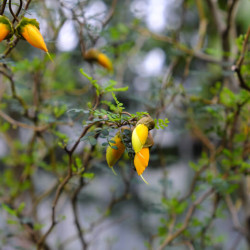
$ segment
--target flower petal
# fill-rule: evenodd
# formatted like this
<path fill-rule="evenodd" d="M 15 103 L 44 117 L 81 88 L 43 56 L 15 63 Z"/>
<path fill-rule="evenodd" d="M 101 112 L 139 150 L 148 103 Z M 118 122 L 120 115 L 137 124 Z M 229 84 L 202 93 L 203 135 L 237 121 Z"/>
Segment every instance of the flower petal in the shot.
<path fill-rule="evenodd" d="M 137 127 L 133 130 L 132 137 L 132 145 L 135 152 L 136 153 L 138 153 L 143 147 L 146 142 L 148 135 L 148 129 L 144 124 L 140 124 L 136 126 Z"/>
<path fill-rule="evenodd" d="M 45 43 L 43 38 L 40 32 L 37 27 L 31 24 L 28 24 L 24 26 L 22 30 L 22 34 L 21 34 L 25 39 L 26 40 L 33 46 L 40 49 L 46 51 L 44 52 L 48 52 L 48 50 Z"/>
<path fill-rule="evenodd" d="M 115 164 L 121 157 L 125 150 L 125 147 L 119 135 L 114 136 L 111 140 L 115 141 L 115 143 L 110 143 L 110 146 L 107 147 L 106 154 L 106 159 L 109 167 L 112 168 Z M 111 146 L 115 146 L 119 149 L 115 149 L 111 147 Z"/>
<path fill-rule="evenodd" d="M 10 31 L 9 30 L 6 24 L 0 23 L 0 42 L 6 38 Z"/>
<path fill-rule="evenodd" d="M 138 174 L 138 175 L 142 175 L 142 174 L 148 165 L 149 159 L 149 148 L 142 148 L 140 152 L 136 153 L 134 160 L 134 165 Z"/>

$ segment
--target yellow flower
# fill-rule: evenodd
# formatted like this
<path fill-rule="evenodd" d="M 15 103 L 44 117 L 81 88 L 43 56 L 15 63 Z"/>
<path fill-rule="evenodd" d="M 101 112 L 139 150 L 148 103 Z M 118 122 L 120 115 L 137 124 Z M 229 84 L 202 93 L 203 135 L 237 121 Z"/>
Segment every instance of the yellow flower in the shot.
<path fill-rule="evenodd" d="M 148 184 L 143 177 L 142 174 L 148 165 L 149 159 L 149 148 L 143 148 L 139 151 L 141 152 L 136 153 L 134 159 L 134 165 L 138 174 L 143 180 L 144 182 Z"/>
<path fill-rule="evenodd" d="M 120 136 L 120 132 L 119 132 L 110 140 L 115 142 L 110 142 L 110 144 L 107 148 L 106 153 L 106 158 L 108 165 L 112 170 L 114 173 L 115 174 L 116 174 L 113 168 L 113 167 L 116 163 L 121 157 L 125 150 L 125 145 L 124 145 Z M 115 148 L 112 148 L 113 147 Z"/>
<path fill-rule="evenodd" d="M 0 15 L 0 42 L 5 39 L 8 38 L 13 35 L 13 28 L 11 23 L 7 17 Z"/>
<path fill-rule="evenodd" d="M 114 70 L 113 69 L 112 62 L 110 60 L 105 54 L 101 53 L 100 53 L 97 58 L 97 62 L 100 63 L 98 64 L 109 70 L 110 71 Z"/>
<path fill-rule="evenodd" d="M 45 43 L 43 38 L 38 28 L 35 26 L 31 24 L 28 24 L 24 26 L 21 34 L 25 39 L 28 42 L 33 46 L 42 50 L 46 52 L 47 54 L 48 50 Z"/>
<path fill-rule="evenodd" d="M 147 126 L 143 124 L 138 124 L 133 131 L 132 136 L 132 145 L 135 152 L 136 153 L 140 152 L 146 142 L 146 141 L 148 137 L 148 128 Z"/>
<path fill-rule="evenodd" d="M 6 38 L 10 31 L 8 29 L 6 24 L 0 23 L 0 42 Z"/>
<path fill-rule="evenodd" d="M 48 50 L 45 43 L 43 38 L 39 30 L 39 24 L 35 19 L 31 19 L 24 17 L 19 23 L 16 28 L 16 35 L 23 38 L 33 46 L 42 50 L 48 53 Z"/>
<path fill-rule="evenodd" d="M 90 62 L 94 62 L 97 63 L 110 71 L 114 70 L 113 69 L 112 63 L 111 61 L 106 55 L 102 53 L 99 50 L 92 48 L 85 52 L 84 58 Z"/>

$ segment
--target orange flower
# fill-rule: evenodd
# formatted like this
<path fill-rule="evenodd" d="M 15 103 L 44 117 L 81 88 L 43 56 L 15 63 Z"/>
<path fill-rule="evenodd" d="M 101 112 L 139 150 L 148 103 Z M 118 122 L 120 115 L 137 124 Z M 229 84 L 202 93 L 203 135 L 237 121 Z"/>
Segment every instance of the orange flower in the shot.
<path fill-rule="evenodd" d="M 6 25 L 7 24 L 0 23 L 0 42 L 6 38 L 10 31 L 8 29 Z"/>
<path fill-rule="evenodd" d="M 102 53 L 99 50 L 92 48 L 85 52 L 84 58 L 90 62 L 94 62 L 97 63 L 108 70 L 111 71 L 113 70 L 112 62 L 111 61 L 106 55 Z"/>
<path fill-rule="evenodd" d="M 143 180 L 144 182 L 148 184 L 143 177 L 142 174 L 148 165 L 149 159 L 149 148 L 143 148 L 139 151 L 141 152 L 136 153 L 134 159 L 134 165 L 138 174 Z"/>
<path fill-rule="evenodd" d="M 5 39 L 10 37 L 13 33 L 13 30 L 12 25 L 8 18 L 4 16 L 0 15 L 0 42 Z"/>
<path fill-rule="evenodd" d="M 113 69 L 112 62 L 110 60 L 105 54 L 101 53 L 100 53 L 97 58 L 97 62 L 100 63 L 98 64 L 109 70 L 110 71 L 114 70 Z"/>
<path fill-rule="evenodd" d="M 20 22 L 16 28 L 17 34 L 17 35 L 22 37 L 33 46 L 42 50 L 48 53 L 48 49 L 47 48 L 43 38 L 39 30 L 39 23 L 34 19 L 29 19 L 24 17 Z"/>
<path fill-rule="evenodd" d="M 25 39 L 27 41 L 33 46 L 42 50 L 46 52 L 47 54 L 48 50 L 45 43 L 43 38 L 40 32 L 37 28 L 37 27 L 31 24 L 27 24 L 24 28 L 23 26 L 23 32 L 21 33 L 22 35 Z"/>

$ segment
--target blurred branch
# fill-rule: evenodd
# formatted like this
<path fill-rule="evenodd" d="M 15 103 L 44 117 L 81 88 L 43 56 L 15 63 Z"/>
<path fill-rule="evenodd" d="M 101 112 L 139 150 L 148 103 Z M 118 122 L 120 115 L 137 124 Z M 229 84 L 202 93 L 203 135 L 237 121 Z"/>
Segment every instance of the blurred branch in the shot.
<path fill-rule="evenodd" d="M 222 34 L 225 29 L 225 23 L 223 21 L 223 17 L 221 12 L 217 3 L 217 0 L 208 0 L 207 3 L 208 1 L 208 6 L 209 6 L 211 11 L 214 18 L 215 23 L 215 27 L 217 28 L 219 34 L 222 35 Z"/>
<path fill-rule="evenodd" d="M 40 126 L 34 126 L 30 125 L 20 122 L 17 121 L 12 118 L 0 110 L 0 116 L 5 120 L 11 124 L 15 127 L 21 127 L 27 129 L 29 129 L 39 132 L 46 130 L 49 126 L 48 125 Z"/>
<path fill-rule="evenodd" d="M 178 230 L 171 234 L 167 235 L 163 242 L 158 249 L 158 250 L 162 250 L 168 245 L 176 238 L 186 230 L 193 215 L 198 205 L 199 205 L 206 199 L 214 192 L 213 189 L 211 189 L 207 191 L 201 196 L 190 206 L 188 210 L 185 218 L 182 225 Z"/>
<path fill-rule="evenodd" d="M 40 239 L 37 246 L 37 250 L 41 250 L 43 246 L 45 241 L 49 234 L 50 234 L 57 223 L 56 218 L 56 207 L 59 199 L 61 195 L 64 188 L 69 181 L 73 175 L 72 169 L 73 159 L 73 154 L 75 150 L 80 142 L 81 139 L 95 123 L 92 123 L 90 124 L 84 128 L 81 134 L 78 139 L 70 150 L 64 149 L 67 151 L 69 158 L 68 169 L 68 173 L 58 187 L 56 191 L 55 197 L 52 204 L 51 224 L 47 231 L 45 233 Z"/>
<path fill-rule="evenodd" d="M 243 235 L 247 234 L 246 233 L 244 229 L 241 225 L 239 219 L 237 211 L 233 203 L 229 194 L 225 196 L 225 200 L 229 211 L 231 215 L 233 224 L 235 229 L 241 233 Z"/>
<path fill-rule="evenodd" d="M 207 20 L 205 14 L 204 7 L 203 9 L 203 4 L 201 0 L 196 0 L 196 4 L 199 16 L 200 21 L 199 22 L 198 40 L 194 48 L 194 54 L 198 52 L 199 53 L 204 43 L 207 27 Z M 182 79 L 182 81 L 183 83 L 186 79 L 189 73 L 189 70 L 191 62 L 194 56 L 190 55 L 185 59 L 186 61 L 186 62 Z"/>
<path fill-rule="evenodd" d="M 32 0 L 28 0 L 26 3 L 25 8 L 23 9 L 27 10 Z"/>
<path fill-rule="evenodd" d="M 196 51 L 187 47 L 187 46 L 181 43 L 170 37 L 154 33 L 144 28 L 136 28 L 136 31 L 140 33 L 142 35 L 147 37 L 151 37 L 151 38 L 156 40 L 165 42 L 173 45 L 179 50 L 183 52 L 188 55 L 193 56 L 199 59 L 209 62 L 218 64 L 222 64 L 222 61 L 218 59 L 217 60 L 214 56 L 210 56 L 199 51 Z"/>
<path fill-rule="evenodd" d="M 242 201 L 244 212 L 245 230 L 246 240 L 248 244 L 248 248 L 250 248 L 250 211 L 249 209 L 250 205 L 250 201 L 249 184 L 249 180 L 250 182 L 249 175 L 247 176 L 242 176 L 241 180 L 240 181 L 239 195 Z"/>
<path fill-rule="evenodd" d="M 10 12 L 14 19 L 13 22 L 14 24 L 14 20 L 15 21 L 19 22 L 19 20 L 15 13 L 14 13 L 12 9 L 12 5 L 11 0 L 9 0 L 9 8 Z"/>
<path fill-rule="evenodd" d="M 112 3 L 110 10 L 106 18 L 103 22 L 102 24 L 103 28 L 109 23 L 113 16 L 117 2 L 117 0 L 113 0 Z"/>
<path fill-rule="evenodd" d="M 3 0 L 2 5 L 0 12 L 0 15 L 3 15 L 4 13 L 4 11 L 6 6 L 7 0 Z"/>
<path fill-rule="evenodd" d="M 216 219 L 216 215 L 217 209 L 221 200 L 221 198 L 219 194 L 215 193 L 214 198 L 213 205 L 210 216 L 209 215 L 209 220 L 203 228 L 202 227 L 201 234 L 201 247 L 202 249 L 206 249 L 206 234 L 209 229 L 211 226 L 214 220 Z"/>
<path fill-rule="evenodd" d="M 21 0 L 18 1 L 20 2 L 19 5 L 18 10 L 17 11 L 15 15 L 16 15 L 17 18 L 20 13 L 22 9 L 23 1 Z M 15 17 L 12 22 L 14 23 L 15 21 Z"/>
<path fill-rule="evenodd" d="M 24 100 L 18 95 L 17 95 L 16 91 L 15 84 L 13 77 L 13 76 L 7 73 L 3 70 L 0 69 L 0 73 L 4 75 L 7 79 L 8 78 L 11 84 L 11 87 L 12 97 L 18 101 L 21 105 L 23 107 L 25 116 L 28 116 L 28 107 Z M 7 68 L 7 66 L 4 67 Z"/>
<path fill-rule="evenodd" d="M 232 70 L 235 71 L 238 77 L 240 84 L 240 85 L 242 88 L 247 90 L 250 91 L 250 86 L 247 85 L 241 73 L 241 67 L 243 63 L 245 58 L 245 54 L 248 50 L 249 44 L 248 46 L 248 42 L 250 34 L 250 27 L 249 27 L 244 40 L 243 46 L 241 51 L 240 56 L 238 60 L 235 65 L 232 66 Z"/>

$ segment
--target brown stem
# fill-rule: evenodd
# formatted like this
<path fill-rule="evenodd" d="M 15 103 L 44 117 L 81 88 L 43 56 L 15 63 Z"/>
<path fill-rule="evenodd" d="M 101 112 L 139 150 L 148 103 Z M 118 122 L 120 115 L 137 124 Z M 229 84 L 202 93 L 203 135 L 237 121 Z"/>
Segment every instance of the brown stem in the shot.
<path fill-rule="evenodd" d="M 19 22 L 19 20 L 15 13 L 13 12 L 12 8 L 11 4 L 12 6 L 11 0 L 9 0 L 9 8 L 11 15 L 14 17 L 13 24 L 15 20 L 16 21 Z"/>
<path fill-rule="evenodd" d="M 4 12 L 6 6 L 7 0 L 3 0 L 2 7 L 0 11 L 0 15 L 3 15 L 4 13 Z"/>

